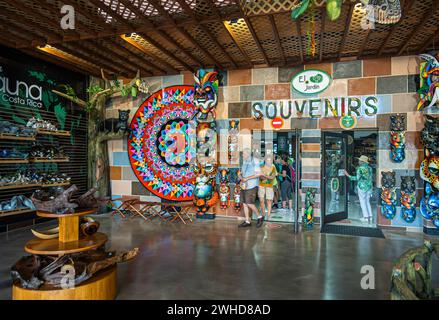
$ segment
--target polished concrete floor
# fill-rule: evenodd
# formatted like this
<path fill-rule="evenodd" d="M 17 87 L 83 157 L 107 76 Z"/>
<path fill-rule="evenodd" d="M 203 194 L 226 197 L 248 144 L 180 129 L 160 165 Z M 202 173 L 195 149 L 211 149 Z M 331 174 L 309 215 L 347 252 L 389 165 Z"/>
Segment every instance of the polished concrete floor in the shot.
<path fill-rule="evenodd" d="M 238 229 L 236 220 L 217 219 L 210 221 L 199 220 L 190 225 L 161 223 L 157 221 L 146 223 L 137 219 L 122 221 L 100 215 L 98 219 L 102 224 L 101 231 L 108 233 L 110 240 L 107 248 L 122 250 L 139 247 L 141 253 L 135 260 L 120 265 L 118 270 L 119 290 L 118 299 L 388 299 L 390 275 L 393 261 L 409 248 L 422 245 L 424 238 L 423 234 L 396 232 L 386 232 L 386 239 L 319 234 L 319 225 L 314 230 L 294 235 L 291 231 L 292 224 L 267 223 L 263 228 Z M 9 267 L 24 254 L 22 245 L 32 237 L 30 230 L 19 230 L 0 235 L 0 299 L 11 299 Z M 375 290 L 362 290 L 360 284 L 362 275 L 359 271 L 363 265 L 372 265 L 375 270 Z"/>

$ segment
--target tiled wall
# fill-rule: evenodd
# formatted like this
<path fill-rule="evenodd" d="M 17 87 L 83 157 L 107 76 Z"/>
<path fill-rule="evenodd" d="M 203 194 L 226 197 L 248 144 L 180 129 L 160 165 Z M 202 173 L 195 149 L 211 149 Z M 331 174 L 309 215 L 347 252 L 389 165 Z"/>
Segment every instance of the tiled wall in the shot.
<path fill-rule="evenodd" d="M 372 117 L 359 117 L 357 128 L 379 128 L 379 140 L 377 180 L 379 183 L 380 171 L 394 169 L 398 172 L 398 186 L 400 175 L 415 175 L 418 179 L 418 196 L 421 196 L 422 184 L 418 172 L 420 162 L 423 157 L 419 137 L 420 131 L 423 127 L 423 114 L 416 111 L 418 96 L 416 92 L 418 84 L 419 61 L 416 56 L 321 64 L 289 68 L 269 68 L 238 70 L 221 72 L 221 82 L 219 90 L 219 103 L 217 109 L 217 122 L 219 128 L 227 128 L 228 120 L 233 118 L 240 119 L 240 129 L 252 130 L 257 129 L 271 129 L 269 121 L 255 121 L 251 115 L 251 101 L 269 101 L 291 99 L 304 99 L 299 93 L 291 92 L 289 83 L 293 76 L 304 69 L 320 69 L 332 75 L 334 83 L 317 97 L 334 97 L 371 95 L 378 96 L 380 101 L 379 114 Z M 302 187 L 320 187 L 320 163 L 321 129 L 339 129 L 339 118 L 292 118 L 290 122 L 285 123 L 284 129 L 297 128 L 302 129 L 303 144 L 302 149 L 303 164 Z M 126 141 L 114 141 L 109 144 L 111 167 L 112 190 L 114 195 L 128 195 L 150 199 L 150 194 L 136 179 L 129 165 L 126 146 Z M 407 133 L 406 160 L 401 164 L 392 163 L 389 158 L 389 116 L 393 113 L 404 113 L 407 117 Z M 175 76 L 155 77 L 146 79 L 151 86 L 151 92 L 170 85 L 193 84 L 193 76 L 189 72 Z M 107 117 L 117 116 L 117 109 L 132 109 L 131 117 L 145 97 L 138 97 L 137 99 L 119 98 L 112 101 L 107 110 Z M 381 218 L 379 213 L 379 224 L 406 227 L 420 227 L 422 223 L 419 213 L 415 223 L 407 224 L 400 219 L 399 214 L 392 222 Z M 316 215 L 320 216 L 320 205 L 317 203 Z M 234 215 L 231 209 L 227 214 Z M 320 193 L 316 197 L 319 202 Z"/>

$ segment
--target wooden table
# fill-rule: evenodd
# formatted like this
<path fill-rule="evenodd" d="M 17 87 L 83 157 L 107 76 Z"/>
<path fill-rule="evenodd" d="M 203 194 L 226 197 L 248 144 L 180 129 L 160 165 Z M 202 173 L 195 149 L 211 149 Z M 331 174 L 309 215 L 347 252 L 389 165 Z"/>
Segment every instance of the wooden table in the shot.
<path fill-rule="evenodd" d="M 27 242 L 25 246 L 25 251 L 32 254 L 61 256 L 61 255 L 84 252 L 98 248 L 104 245 L 107 241 L 107 235 L 98 232 L 90 236 L 80 235 L 79 228 L 79 220 L 81 216 L 95 213 L 98 209 L 89 209 L 85 210 L 78 210 L 70 214 L 58 214 L 47 212 L 37 211 L 38 216 L 46 218 L 57 218 L 59 223 L 59 239 L 33 239 Z M 23 288 L 20 284 L 13 284 L 12 293 L 13 300 L 56 300 L 60 299 L 109 300 L 115 298 L 117 291 L 117 279 L 116 274 L 117 266 L 113 266 L 98 273 L 80 285 L 67 289 L 52 288 L 51 286 L 43 286 L 37 290 Z"/>
<path fill-rule="evenodd" d="M 121 217 L 125 219 L 126 217 L 126 212 L 133 213 L 133 208 L 132 204 L 140 200 L 137 200 L 139 199 L 128 197 L 120 197 L 122 198 L 110 199 L 109 198 L 108 203 L 112 205 L 113 209 L 113 216 L 117 214 L 121 215 Z M 122 203 L 118 206 L 116 206 L 115 203 L 116 201 L 120 201 Z"/>
<path fill-rule="evenodd" d="M 164 210 L 168 212 L 173 218 L 169 221 L 174 222 L 179 220 L 181 221 L 185 224 L 187 224 L 187 221 L 193 222 L 193 220 L 190 216 L 189 214 L 189 210 L 195 206 L 192 202 L 177 202 L 175 203 L 162 203 L 162 207 L 166 208 Z"/>
<path fill-rule="evenodd" d="M 127 205 L 136 217 L 136 214 L 144 219 L 144 220 L 149 221 L 156 217 L 160 217 L 164 221 L 171 221 L 169 222 L 181 221 L 185 224 L 187 224 L 187 221 L 193 222 L 193 220 L 190 216 L 189 210 L 194 206 L 192 202 L 182 202 L 168 203 L 148 201 L 142 201 L 139 200 L 128 203 Z M 169 214 L 170 218 L 166 218 L 166 214 Z M 160 210 L 155 208 L 160 207 Z M 137 205 L 140 208 L 136 208 Z"/>

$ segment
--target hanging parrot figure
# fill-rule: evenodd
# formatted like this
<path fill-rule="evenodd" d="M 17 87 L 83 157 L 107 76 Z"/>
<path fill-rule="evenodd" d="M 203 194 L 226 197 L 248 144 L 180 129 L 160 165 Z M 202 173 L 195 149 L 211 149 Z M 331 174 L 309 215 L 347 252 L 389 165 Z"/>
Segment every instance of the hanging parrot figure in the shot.
<path fill-rule="evenodd" d="M 340 17 L 341 13 L 343 0 L 327 0 L 326 8 L 327 14 L 328 17 L 330 21 L 334 21 L 338 19 Z"/>

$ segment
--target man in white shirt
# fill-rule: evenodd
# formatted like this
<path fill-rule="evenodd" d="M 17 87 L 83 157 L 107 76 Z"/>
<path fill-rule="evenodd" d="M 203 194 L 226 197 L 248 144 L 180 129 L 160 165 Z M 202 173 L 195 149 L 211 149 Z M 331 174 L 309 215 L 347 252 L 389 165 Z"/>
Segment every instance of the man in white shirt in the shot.
<path fill-rule="evenodd" d="M 243 150 L 243 161 L 241 169 L 241 173 L 240 177 L 242 185 L 241 196 L 245 217 L 245 221 L 238 227 L 249 227 L 251 224 L 251 220 L 249 212 L 249 208 L 258 218 L 258 228 L 262 225 L 263 218 L 255 204 L 258 191 L 259 181 L 259 177 L 262 175 L 259 161 L 252 157 L 250 149 L 247 148 Z"/>

